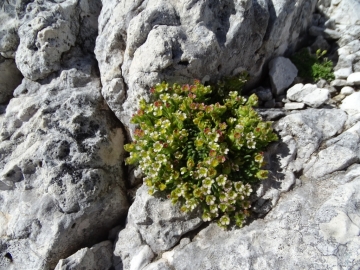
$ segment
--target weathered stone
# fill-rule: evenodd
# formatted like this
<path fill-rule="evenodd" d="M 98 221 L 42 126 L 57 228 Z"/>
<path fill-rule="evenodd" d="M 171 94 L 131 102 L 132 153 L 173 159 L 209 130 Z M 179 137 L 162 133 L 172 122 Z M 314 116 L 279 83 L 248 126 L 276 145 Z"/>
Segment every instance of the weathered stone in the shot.
<path fill-rule="evenodd" d="M 338 54 L 341 56 L 347 56 L 352 55 L 359 51 L 360 49 L 360 42 L 359 40 L 355 40 L 351 42 L 344 46 L 343 46 L 337 50 Z"/>
<path fill-rule="evenodd" d="M 136 198 L 129 210 L 128 217 L 128 223 L 136 227 L 144 240 L 151 248 L 156 253 L 167 250 L 175 245 L 183 234 L 195 229 L 202 224 L 201 218 L 195 213 L 192 215 L 182 213 L 177 206 L 172 205 L 170 200 L 169 200 L 148 195 L 147 187 L 143 185 L 138 191 Z"/>
<path fill-rule="evenodd" d="M 316 108 L 322 105 L 329 100 L 330 96 L 329 90 L 327 89 L 316 88 L 312 93 L 305 96 L 302 100 L 305 104 L 311 107 Z"/>
<path fill-rule="evenodd" d="M 330 1 L 326 0 L 320 0 L 317 5 L 320 10 L 329 18 L 333 19 L 337 24 L 346 25 L 360 25 L 360 5 L 359 1 L 355 0 Z"/>
<path fill-rule="evenodd" d="M 288 59 L 283 57 L 278 57 L 270 61 L 269 66 L 269 74 L 272 85 L 272 88 L 275 95 L 279 95 L 284 93 L 284 90 L 292 84 L 294 80 L 297 75 L 298 71 L 294 64 Z"/>
<path fill-rule="evenodd" d="M 17 68 L 15 63 L 13 59 L 6 59 L 0 56 L 0 104 L 8 102 L 12 96 L 13 92 L 17 86 L 21 83 L 22 77 L 21 73 L 20 72 Z"/>
<path fill-rule="evenodd" d="M 342 94 L 346 96 L 353 94 L 355 92 L 354 88 L 347 86 L 346 86 L 342 88 L 340 92 Z"/>
<path fill-rule="evenodd" d="M 347 79 L 348 84 L 353 85 L 360 85 L 360 72 L 356 72 L 351 74 L 350 74 Z"/>
<path fill-rule="evenodd" d="M 360 92 L 356 92 L 350 95 L 345 98 L 340 106 L 340 108 L 350 114 L 360 113 L 360 106 L 359 108 L 360 100 Z"/>
<path fill-rule="evenodd" d="M 344 169 L 356 162 L 358 159 L 356 153 L 348 148 L 337 145 L 333 145 L 319 152 L 318 156 L 309 162 L 310 164 L 306 165 L 304 169 L 304 175 L 311 178 L 318 178 L 334 172 L 340 170 Z"/>
<path fill-rule="evenodd" d="M 289 110 L 297 110 L 305 108 L 305 103 L 293 102 L 288 102 L 284 104 L 284 109 Z"/>
<path fill-rule="evenodd" d="M 359 211 L 355 206 L 359 199 L 360 177 L 359 165 L 351 167 L 346 173 L 339 173 L 322 181 L 303 181 L 301 186 L 282 196 L 277 205 L 264 219 L 254 221 L 243 228 L 224 231 L 213 224 L 203 230 L 189 243 L 181 247 L 176 247 L 171 251 L 163 253 L 161 261 L 168 264 L 170 269 L 184 270 L 189 269 L 252 269 L 256 270 L 269 269 L 317 269 L 356 268 L 360 262 L 358 258 L 360 245 L 358 237 L 360 224 L 358 217 Z M 301 252 L 301 257 L 293 255 Z M 154 265 L 156 261 L 148 266 Z"/>
<path fill-rule="evenodd" d="M 336 79 L 332 81 L 331 81 L 330 85 L 334 87 L 340 87 L 348 85 L 347 80 L 341 79 Z"/>
<path fill-rule="evenodd" d="M 281 119 L 275 127 L 276 129 L 282 137 L 288 136 L 292 136 L 296 142 L 297 146 L 297 159 L 291 165 L 295 171 L 299 171 L 312 155 L 318 148 L 323 140 L 326 140 L 341 131 L 347 119 L 347 115 L 344 111 L 335 109 L 308 109 L 306 110 L 291 114 Z"/>
<path fill-rule="evenodd" d="M 272 94 L 271 89 L 267 88 L 259 87 L 250 92 L 251 93 L 253 93 L 257 95 L 259 99 L 259 100 L 264 101 L 268 101 L 273 99 L 273 95 Z"/>
<path fill-rule="evenodd" d="M 334 75 L 336 79 L 347 79 L 349 75 L 353 72 L 352 69 L 352 65 L 351 67 L 341 68 L 335 71 L 334 70 Z M 349 85 L 349 80 L 348 83 Z"/>
<path fill-rule="evenodd" d="M 265 102 L 264 105 L 265 108 L 274 108 L 275 106 L 275 99 L 271 99 L 271 100 Z"/>
<path fill-rule="evenodd" d="M 320 35 L 319 37 L 318 35 L 315 41 L 311 46 L 312 51 L 315 52 L 319 49 L 328 51 L 330 49 L 330 45 L 328 43 L 324 38 L 324 37 Z"/>
<path fill-rule="evenodd" d="M 76 253 L 65 259 L 61 259 L 55 268 L 55 270 L 84 270 L 82 269 L 91 270 L 107 270 L 111 269 L 112 265 L 112 250 L 113 244 L 109 241 L 105 241 L 97 244 L 90 248 L 83 248 L 76 252 Z"/>
<path fill-rule="evenodd" d="M 308 95 L 311 95 L 317 88 L 317 86 L 316 85 L 308 84 L 305 85 L 301 84 L 297 84 L 287 90 L 287 97 L 288 99 L 293 101 L 302 102 L 304 97 Z"/>
<path fill-rule="evenodd" d="M 333 100 L 337 103 L 341 102 L 346 96 L 342 94 L 338 94 L 340 95 L 337 95 L 331 99 Z"/>
<path fill-rule="evenodd" d="M 0 132 L 0 269 L 54 269 L 60 258 L 66 258 L 82 247 L 93 245 L 107 236 L 107 231 L 116 225 L 124 216 L 128 208 L 124 182 L 122 178 L 123 146 L 124 136 L 121 126 L 108 108 L 100 94 L 100 81 L 94 75 L 94 68 L 89 57 L 79 57 L 76 68 L 62 71 L 60 76 L 41 84 L 24 79 L 21 85 L 14 91 L 14 95 L 7 107 L 5 115 L 1 117 Z"/>
<path fill-rule="evenodd" d="M 337 31 L 331 29 L 319 27 L 313 26 L 312 25 L 309 29 L 309 34 L 312 36 L 317 36 L 315 37 L 323 36 L 328 39 L 338 40 L 341 36 L 341 34 Z"/>
<path fill-rule="evenodd" d="M 122 2 L 103 1 L 103 6 L 99 20 L 99 33 L 95 51 L 99 64 L 103 87 L 102 92 L 114 112 L 117 116 L 131 132 L 130 118 L 137 109 L 135 105 L 141 97 L 149 98 L 149 87 L 163 80 L 189 83 L 194 78 L 202 79 L 210 75 L 212 81 L 225 76 L 235 75 L 243 70 L 247 70 L 254 81 L 259 81 L 265 63 L 276 56 L 283 54 L 289 47 L 293 47 L 299 40 L 300 33 L 310 21 L 311 14 L 315 6 L 315 0 L 308 1 L 300 0 L 293 2 L 274 1 L 270 2 L 262 0 L 258 1 L 246 0 L 234 3 L 222 2 L 189 2 L 185 5 L 177 1 L 164 1 L 160 0 Z M 115 83 L 111 81 L 117 81 L 122 83 Z M 127 36 L 131 36 L 130 42 Z M 115 102 L 126 99 L 122 102 Z"/>

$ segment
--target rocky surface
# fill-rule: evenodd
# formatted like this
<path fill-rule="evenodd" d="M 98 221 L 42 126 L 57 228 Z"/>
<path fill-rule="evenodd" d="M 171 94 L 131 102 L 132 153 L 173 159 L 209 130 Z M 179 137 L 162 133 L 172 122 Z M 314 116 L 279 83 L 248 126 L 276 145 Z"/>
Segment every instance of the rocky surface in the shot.
<path fill-rule="evenodd" d="M 300 0 L 294 1 L 254 1 L 250 0 L 232 1 L 188 1 L 184 2 L 156 0 L 144 1 L 104 1 L 99 21 L 99 33 L 95 51 L 99 64 L 103 86 L 102 93 L 110 107 L 125 126 L 129 126 L 129 120 L 136 109 L 133 105 L 138 103 L 139 98 L 143 96 L 147 97 L 149 93 L 149 87 L 163 80 L 182 82 L 191 82 L 195 77 L 205 82 L 210 80 L 214 81 L 222 76 L 235 75 L 243 70 L 247 70 L 254 80 L 259 80 L 264 65 L 272 58 L 283 54 L 287 49 L 295 46 L 300 36 L 310 21 L 316 2 Z"/>
<path fill-rule="evenodd" d="M 360 171 L 360 79 L 360 3 L 356 0 L 267 1 L 263 0 L 216 1 L 112 0 L 10 0 L 0 2 L 0 269 L 104 269 L 128 270 L 235 269 L 360 269 L 360 213 L 359 209 Z M 204 223 L 196 212 L 184 215 L 163 196 L 149 197 L 145 186 L 139 187 L 142 175 L 138 169 L 125 167 L 123 144 L 131 138 L 130 118 L 140 97 L 149 97 L 149 87 L 162 80 L 188 82 L 198 77 L 203 83 L 213 82 L 224 76 L 235 75 L 246 69 L 253 78 L 248 85 L 249 93 L 257 93 L 262 108 L 256 109 L 264 119 L 273 121 L 280 139 L 268 147 L 265 156 L 269 177 L 256 187 L 252 199 L 252 217 L 243 228 L 223 231 L 214 224 Z M 329 50 L 329 58 L 335 62 L 335 80 L 328 82 L 324 80 L 309 84 L 297 77 L 288 58 L 303 37 L 307 39 L 309 50 L 314 53 L 318 48 Z"/>
<path fill-rule="evenodd" d="M 100 81 L 94 74 L 94 67 L 91 59 L 81 57 L 77 63 L 71 63 L 78 68 L 64 70 L 56 77 L 40 83 L 25 79 L 20 86 L 15 89 L 14 95 L 0 119 L 0 230 L 0 269 L 53 269 L 61 258 L 66 258 L 83 246 L 91 245 L 106 238 L 108 230 L 117 225 L 126 212 L 128 204 L 123 177 L 122 163 L 124 152 L 123 147 L 124 135 L 121 127 L 105 103 L 100 93 Z"/>
<path fill-rule="evenodd" d="M 55 270 L 68 270 L 66 269 L 79 270 L 85 269 L 88 270 L 109 269 L 113 266 L 112 259 L 113 246 L 111 241 L 105 241 L 97 244 L 90 248 L 84 248 L 76 252 L 76 253 L 65 259 L 61 259 L 55 268 Z"/>

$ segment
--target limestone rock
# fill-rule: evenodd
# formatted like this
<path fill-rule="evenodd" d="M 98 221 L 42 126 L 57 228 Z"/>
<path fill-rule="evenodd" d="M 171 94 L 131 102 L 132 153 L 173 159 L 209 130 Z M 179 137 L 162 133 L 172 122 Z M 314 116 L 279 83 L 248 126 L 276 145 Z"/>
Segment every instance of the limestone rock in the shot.
<path fill-rule="evenodd" d="M 89 57 L 79 56 L 77 68 L 62 71 L 59 77 L 51 78 L 46 82 L 38 83 L 25 79 L 19 87 L 14 91 L 14 95 L 0 119 L 0 269 L 54 269 L 60 258 L 66 258 L 84 246 L 91 246 L 106 237 L 108 230 L 117 225 L 128 209 L 128 204 L 122 175 L 123 147 L 124 135 L 122 129 L 101 96 L 99 79 L 94 75 L 94 67 Z"/>
<path fill-rule="evenodd" d="M 344 124 L 347 119 L 347 115 L 344 111 L 335 109 L 308 109 L 287 116 L 281 119 L 280 120 L 275 127 L 279 132 L 282 137 L 289 136 L 293 137 L 296 142 L 297 148 L 296 160 L 291 165 L 294 171 L 302 170 L 304 162 L 307 162 L 312 155 L 318 148 L 323 140 L 328 139 L 342 131 Z"/>
<path fill-rule="evenodd" d="M 310 94 L 317 89 L 317 85 L 307 84 L 305 86 L 302 84 L 297 84 L 287 90 L 287 98 L 292 101 L 301 102 L 303 101 L 303 99 L 305 96 Z"/>
<path fill-rule="evenodd" d="M 170 251 L 163 254 L 161 261 L 168 264 L 170 269 L 182 270 L 189 269 L 252 269 L 256 270 L 269 269 L 312 269 L 357 268 L 360 262 L 358 258 L 360 243 L 358 236 L 360 225 L 358 208 L 354 206 L 359 199 L 360 177 L 359 165 L 355 165 L 347 171 L 327 178 L 321 181 L 303 181 L 302 186 L 282 196 L 277 206 L 262 220 L 255 221 L 239 230 L 223 231 L 214 224 L 201 231 L 189 244 L 177 247 Z M 162 269 L 160 268 L 150 268 L 155 262 L 149 265 L 149 269 Z M 293 255 L 301 252 L 301 257 Z"/>
<path fill-rule="evenodd" d="M 353 85 L 360 85 L 360 72 L 356 72 L 351 74 L 350 74 L 347 79 L 348 84 Z"/>
<path fill-rule="evenodd" d="M 285 89 L 291 85 L 297 75 L 298 71 L 294 64 L 288 59 L 283 57 L 278 57 L 270 61 L 269 66 L 269 72 L 270 78 L 273 88 L 274 93 L 275 95 L 279 95 L 283 93 Z"/>
<path fill-rule="evenodd" d="M 307 105 L 311 107 L 316 108 L 322 105 L 329 100 L 330 96 L 330 93 L 328 89 L 322 88 L 316 88 L 312 93 L 305 96 L 302 101 Z"/>
<path fill-rule="evenodd" d="M 347 86 L 346 86 L 342 88 L 340 92 L 342 94 L 347 96 L 353 94 L 355 90 L 354 89 L 354 88 Z"/>
<path fill-rule="evenodd" d="M 346 25 L 360 25 L 360 5 L 359 1 L 355 0 L 344 0 L 338 1 L 320 0 L 317 4 L 319 9 L 329 18 L 333 19 L 337 24 Z"/>
<path fill-rule="evenodd" d="M 107 270 L 111 269 L 112 265 L 112 243 L 109 241 L 105 241 L 97 244 L 90 248 L 85 248 L 81 249 L 74 254 L 69 257 L 65 259 L 61 259 L 55 268 L 55 270 L 84 270 L 82 269 L 91 270 Z"/>
<path fill-rule="evenodd" d="M 143 1 L 138 0 L 121 2 L 107 0 L 103 2 L 103 6 L 99 19 L 99 32 L 95 52 L 99 64 L 103 87 L 102 92 L 111 108 L 117 116 L 131 132 L 130 118 L 136 110 L 136 105 L 141 97 L 149 98 L 149 88 L 153 85 L 164 80 L 171 82 L 189 83 L 194 78 L 205 79 L 210 73 L 212 82 L 223 76 L 235 75 L 244 70 L 248 70 L 254 81 L 259 80 L 264 65 L 270 59 L 283 54 L 289 47 L 293 47 L 298 42 L 300 34 L 309 22 L 315 6 L 316 1 L 298 0 L 294 2 L 274 1 L 257 1 L 247 0 L 234 2 L 220 1 L 186 2 L 157 0 Z"/>
<path fill-rule="evenodd" d="M 16 49 L 16 55 L 15 57 L 18 68 L 25 77 L 34 80 L 43 79 L 51 73 L 60 70 L 61 66 L 61 61 L 64 53 L 69 51 L 73 46 L 78 45 L 88 52 L 92 52 L 95 44 L 95 40 L 97 32 L 97 20 L 101 7 L 101 2 L 97 0 L 92 1 L 88 0 L 83 0 L 79 1 L 75 0 L 54 1 L 34 1 L 20 0 L 18 1 L 7 1 L 3 4 L 4 8 L 0 15 L 0 22 L 5 21 L 0 27 L 0 32 L 4 34 L 0 36 L 0 52 L 7 57 L 13 57 Z"/>
<path fill-rule="evenodd" d="M 8 102 L 12 96 L 15 89 L 21 82 L 22 78 L 22 76 L 20 72 L 17 68 L 15 63 L 13 59 L 6 59 L 0 56 L 0 104 Z"/>
<path fill-rule="evenodd" d="M 191 230 L 195 229 L 202 224 L 201 218 L 195 213 L 192 215 L 182 213 L 177 206 L 172 205 L 170 200 L 169 200 L 148 195 L 146 186 L 143 186 L 138 190 L 136 199 L 129 210 L 128 219 L 128 223 L 135 225 L 146 242 L 154 252 L 158 253 L 161 251 L 167 250 L 177 243 L 181 236 Z M 155 239 L 153 235 L 158 235 Z M 172 222 L 176 220 L 178 222 Z"/>
<path fill-rule="evenodd" d="M 350 114 L 360 113 L 360 106 L 359 108 L 360 100 L 360 92 L 354 92 L 354 93 L 348 96 L 343 100 L 341 106 L 340 104 L 340 108 Z"/>
<path fill-rule="evenodd" d="M 285 102 L 284 108 L 287 110 L 297 110 L 305 108 L 305 103 L 297 102 L 287 102 L 286 104 Z"/>

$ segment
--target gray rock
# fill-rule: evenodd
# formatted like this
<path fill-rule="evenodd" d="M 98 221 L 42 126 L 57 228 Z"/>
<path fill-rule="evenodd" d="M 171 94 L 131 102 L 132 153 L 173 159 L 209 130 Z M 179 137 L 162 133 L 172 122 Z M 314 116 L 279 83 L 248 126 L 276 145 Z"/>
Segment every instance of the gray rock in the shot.
<path fill-rule="evenodd" d="M 291 114 L 281 119 L 275 126 L 276 129 L 282 137 L 289 136 L 293 137 L 296 142 L 297 148 L 296 160 L 290 165 L 295 171 L 299 171 L 317 149 L 324 140 L 328 139 L 342 131 L 344 124 L 347 119 L 347 115 L 344 111 L 336 109 L 308 109 L 306 110 Z"/>
<path fill-rule="evenodd" d="M 273 91 L 275 95 L 279 95 L 284 93 L 284 90 L 292 84 L 294 80 L 297 75 L 298 71 L 294 64 L 288 59 L 283 57 L 278 57 L 270 61 L 269 66 L 269 74 L 272 85 Z"/>
<path fill-rule="evenodd" d="M 341 37 L 341 33 L 340 33 L 337 31 L 331 29 L 314 26 L 311 26 L 309 29 L 309 33 L 311 36 L 315 36 L 317 37 L 322 36 L 328 39 L 337 40 Z"/>
<path fill-rule="evenodd" d="M 335 103 L 338 103 L 342 101 L 346 96 L 342 94 L 340 94 L 335 96 L 331 99 L 335 101 Z"/>
<path fill-rule="evenodd" d="M 91 270 L 107 270 L 111 269 L 112 265 L 112 250 L 113 244 L 109 241 L 106 241 L 99 243 L 90 248 L 83 248 L 76 252 L 76 253 L 65 259 L 61 259 L 55 268 L 55 270 L 84 270 L 82 269 Z"/>
<path fill-rule="evenodd" d="M 273 100 L 266 101 L 264 104 L 264 107 L 267 108 L 274 108 L 275 106 L 275 99 L 271 99 Z"/>
<path fill-rule="evenodd" d="M 351 67 L 341 68 L 335 71 L 334 70 L 334 75 L 336 79 L 347 79 L 350 74 L 352 74 L 353 70 L 352 72 L 352 65 Z M 348 83 L 349 85 L 349 80 Z"/>
<path fill-rule="evenodd" d="M 284 109 L 287 110 L 297 110 L 305 108 L 305 103 L 293 102 L 288 102 L 284 104 Z"/>
<path fill-rule="evenodd" d="M 310 21 L 316 1 L 297 0 L 296 4 L 282 1 L 258 1 L 246 0 L 234 3 L 216 2 L 212 3 L 191 1 L 185 4 L 175 1 L 166 1 L 160 0 L 120 2 L 103 0 L 103 6 L 99 19 L 99 32 L 95 52 L 99 64 L 103 87 L 102 92 L 109 105 L 116 115 L 131 132 L 132 126 L 128 124 L 132 114 L 137 110 L 136 105 L 141 97 L 149 98 L 149 87 L 163 80 L 189 83 L 194 78 L 202 79 L 209 75 L 213 81 L 223 76 L 235 75 L 244 70 L 248 71 L 254 82 L 259 81 L 263 67 L 270 59 L 282 54 L 290 47 L 294 47 L 299 40 L 300 34 Z"/>
<path fill-rule="evenodd" d="M 269 269 L 334 269 L 338 268 L 355 269 L 359 266 L 360 262 L 357 256 L 360 245 L 358 238 L 360 222 L 357 217 L 359 213 L 358 207 L 354 207 L 359 199 L 360 177 L 359 164 L 345 172 L 327 178 L 321 181 L 303 181 L 302 186 L 298 187 L 288 194 L 283 194 L 275 208 L 263 219 L 255 221 L 241 229 L 227 231 L 223 231 L 214 224 L 204 229 L 187 245 L 180 247 L 175 247 L 172 251 L 166 252 L 162 255 L 161 262 L 165 260 L 171 269 L 183 270 L 188 269 L 252 269 L 256 270 Z M 295 257 L 294 254 L 302 254 Z M 156 261 L 148 266 L 154 265 Z"/>
<path fill-rule="evenodd" d="M 320 79 L 316 84 L 318 88 L 326 88 L 327 84 L 327 81 L 323 79 Z"/>
<path fill-rule="evenodd" d="M 66 258 L 84 246 L 91 246 L 105 238 L 108 230 L 115 226 L 124 216 L 128 208 L 124 182 L 122 178 L 123 146 L 124 136 L 121 126 L 105 103 L 100 93 L 100 81 L 94 74 L 94 68 L 89 57 L 79 56 L 77 68 L 62 71 L 59 76 L 41 84 L 24 79 L 21 85 L 17 88 L 0 121 L 0 265 L 0 269 L 54 269 L 60 258 Z"/>
<path fill-rule="evenodd" d="M 316 88 L 312 93 L 305 96 L 302 100 L 305 104 L 311 107 L 316 108 L 322 105 L 329 100 L 330 96 L 330 93 L 328 89 L 320 88 Z"/>
<path fill-rule="evenodd" d="M 350 74 L 347 79 L 347 83 L 351 85 L 360 85 L 360 72 L 356 72 L 351 74 Z"/>
<path fill-rule="evenodd" d="M 341 79 L 336 79 L 332 81 L 331 81 L 330 85 L 334 87 L 340 87 L 348 85 L 347 82 L 347 80 Z"/>
<path fill-rule="evenodd" d="M 6 59 L 0 56 L 0 104 L 8 102 L 12 96 L 13 92 L 17 86 L 21 83 L 22 77 L 21 73 L 20 72 L 17 68 L 15 63 L 13 59 Z"/>
<path fill-rule="evenodd" d="M 340 56 L 347 56 L 352 55 L 359 51 L 360 49 L 360 42 L 359 40 L 355 40 L 353 41 L 352 41 L 338 49 L 337 51 Z"/>
<path fill-rule="evenodd" d="M 4 56 L 13 57 L 16 49 L 15 57 L 18 68 L 24 76 L 33 80 L 43 79 L 53 72 L 60 70 L 64 55 L 67 52 L 75 45 L 80 46 L 84 52 L 92 52 L 95 44 L 95 40 L 97 33 L 97 18 L 101 8 L 101 3 L 97 0 L 93 1 L 85 0 L 80 1 L 72 0 L 57 1 L 55 5 L 52 1 L 35 1 L 19 0 L 5 3 L 3 11 L 1 13 L 0 20 L 9 20 L 4 24 L 2 24 L 0 30 L 4 35 L 0 35 L 0 51 Z"/>
<path fill-rule="evenodd" d="M 350 114 L 360 113 L 360 106 L 359 108 L 360 100 L 360 92 L 356 92 L 350 95 L 345 98 L 340 106 L 340 108 Z"/>
<path fill-rule="evenodd" d="M 317 88 L 317 86 L 316 85 L 308 84 L 304 85 L 302 84 L 297 84 L 287 90 L 287 98 L 292 101 L 302 102 L 304 97 L 308 95 L 311 95 Z"/>
<path fill-rule="evenodd" d="M 259 87 L 250 92 L 256 94 L 259 99 L 259 100 L 264 101 L 269 101 L 273 99 L 273 95 L 272 94 L 271 89 L 267 88 Z"/>
<path fill-rule="evenodd" d="M 354 88 L 347 86 L 346 86 L 342 88 L 340 92 L 342 94 L 346 96 L 353 94 L 355 92 Z"/>
<path fill-rule="evenodd" d="M 330 48 L 330 47 L 329 43 L 325 40 L 323 36 L 320 35 L 319 37 L 318 35 L 315 41 L 311 46 L 312 51 L 315 52 L 319 49 L 328 51 Z"/>
<path fill-rule="evenodd" d="M 312 178 L 318 178 L 334 172 L 340 170 L 344 169 L 351 165 L 359 160 L 356 154 L 351 149 L 337 145 L 333 145 L 320 151 L 316 158 L 315 158 L 309 162 L 311 164 L 307 164 L 304 169 L 304 176 Z"/>
<path fill-rule="evenodd" d="M 197 212 L 196 212 L 191 215 L 182 213 L 177 205 L 172 205 L 170 200 L 169 200 L 148 195 L 147 187 L 143 185 L 138 191 L 134 202 L 129 210 L 128 217 L 128 223 L 136 227 L 144 240 L 151 248 L 156 253 L 167 250 L 174 246 L 184 234 L 199 227 L 203 222 Z"/>
<path fill-rule="evenodd" d="M 360 25 L 360 5 L 359 1 L 355 0 L 344 0 L 340 1 L 336 0 L 337 1 L 320 0 L 317 5 L 320 11 L 322 11 L 327 17 L 333 19 L 337 24 L 346 25 Z M 325 4 L 324 2 L 329 2 Z"/>

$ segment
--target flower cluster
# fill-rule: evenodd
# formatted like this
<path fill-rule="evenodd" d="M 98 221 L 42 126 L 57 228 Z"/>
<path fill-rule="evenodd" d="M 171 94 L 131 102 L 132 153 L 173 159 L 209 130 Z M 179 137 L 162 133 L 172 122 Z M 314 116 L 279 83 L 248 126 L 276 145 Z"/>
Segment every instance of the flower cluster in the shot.
<path fill-rule="evenodd" d="M 199 207 L 202 209 L 202 219 L 206 222 L 217 218 L 219 226 L 226 227 L 231 224 L 241 227 L 249 213 L 250 202 L 249 197 L 252 191 L 251 185 L 261 179 L 267 178 L 267 171 L 262 169 L 264 162 L 262 150 L 266 147 L 269 142 L 277 140 L 277 136 L 273 133 L 271 122 L 263 122 L 261 118 L 252 107 L 257 105 L 257 98 L 254 94 L 247 99 L 241 96 L 235 91 L 230 91 L 227 97 L 213 104 L 209 102 L 212 91 L 211 87 L 202 85 L 198 80 L 192 85 L 181 85 L 175 84 L 171 86 L 164 82 L 151 89 L 153 101 L 149 103 L 141 99 L 139 111 L 132 117 L 132 123 L 138 124 L 139 128 L 135 130 L 133 143 L 125 145 L 125 150 L 131 153 L 126 160 L 126 164 L 138 164 L 146 176 L 143 181 L 149 188 L 149 194 L 159 191 L 165 191 L 173 203 L 180 203 L 182 211 L 187 212 Z"/>

